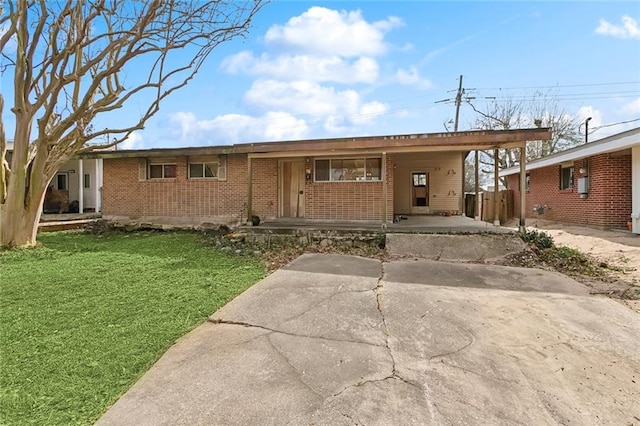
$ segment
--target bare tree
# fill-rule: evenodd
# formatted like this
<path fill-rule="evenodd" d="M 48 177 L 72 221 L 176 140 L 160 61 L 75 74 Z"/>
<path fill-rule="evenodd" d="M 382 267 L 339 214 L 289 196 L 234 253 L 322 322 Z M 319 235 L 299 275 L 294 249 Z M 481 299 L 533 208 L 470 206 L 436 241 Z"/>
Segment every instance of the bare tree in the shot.
<path fill-rule="evenodd" d="M 173 92 L 183 87 L 193 78 L 209 55 L 219 44 L 246 33 L 253 17 L 263 6 L 265 0 L 59 0 L 10 0 L 0 5 L 0 16 L 0 45 L 1 73 L 13 73 L 13 100 L 9 101 L 11 112 L 16 116 L 11 161 L 7 161 L 7 137 L 0 117 L 0 246 L 26 246 L 34 244 L 46 188 L 58 169 L 73 156 L 93 150 L 107 148 L 123 141 L 135 131 L 143 128 L 146 121 L 159 111 L 160 103 Z M 118 122 L 111 127 L 96 129 L 95 117 L 107 117 L 116 110 L 132 102 L 143 106 L 141 112 L 129 122 Z M 0 93 L 0 114 L 5 106 Z"/>
<path fill-rule="evenodd" d="M 511 99 L 500 101 L 494 100 L 483 110 L 476 108 L 470 101 L 469 104 L 478 115 L 475 124 L 476 128 L 491 130 L 506 130 L 520 128 L 547 127 L 551 128 L 553 136 L 551 140 L 541 141 L 534 141 L 527 143 L 526 161 L 544 157 L 576 145 L 581 141 L 577 116 L 569 113 L 559 105 L 551 92 L 537 92 L 530 101 L 515 101 Z M 519 164 L 519 150 L 507 149 L 500 149 L 498 157 L 498 162 L 500 169 L 512 167 Z M 494 164 L 494 152 L 485 152 L 481 159 L 481 163 L 492 168 Z"/>
<path fill-rule="evenodd" d="M 465 158 L 464 178 L 465 192 L 475 192 L 475 162 L 472 154 Z M 478 185 L 483 186 L 486 182 L 486 178 L 483 173 L 478 173 L 479 180 Z"/>

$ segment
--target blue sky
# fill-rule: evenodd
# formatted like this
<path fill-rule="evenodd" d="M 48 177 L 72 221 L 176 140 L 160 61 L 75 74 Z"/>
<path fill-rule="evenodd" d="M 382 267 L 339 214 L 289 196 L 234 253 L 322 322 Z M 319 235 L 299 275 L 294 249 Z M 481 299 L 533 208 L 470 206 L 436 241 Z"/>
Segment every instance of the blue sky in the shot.
<path fill-rule="evenodd" d="M 442 132 L 456 113 L 452 102 L 436 102 L 454 97 L 460 74 L 464 75 L 463 84 L 475 107 L 484 108 L 488 97 L 528 99 L 538 90 L 554 93 L 563 109 L 581 119 L 592 116 L 591 128 L 640 118 L 640 4 L 636 2 L 498 2 L 370 1 L 352 2 L 330 1 L 276 1 L 266 6 L 256 18 L 247 37 L 224 44 L 213 53 L 194 81 L 165 102 L 145 128 L 123 144 L 123 148 L 139 148 L 219 145 L 246 142 L 353 136 Z M 469 105 L 462 104 L 459 130 L 472 129 L 476 116 Z M 590 140 L 640 125 L 640 121 L 597 129 Z M 5 111 L 5 126 L 11 131 L 11 116 Z"/>

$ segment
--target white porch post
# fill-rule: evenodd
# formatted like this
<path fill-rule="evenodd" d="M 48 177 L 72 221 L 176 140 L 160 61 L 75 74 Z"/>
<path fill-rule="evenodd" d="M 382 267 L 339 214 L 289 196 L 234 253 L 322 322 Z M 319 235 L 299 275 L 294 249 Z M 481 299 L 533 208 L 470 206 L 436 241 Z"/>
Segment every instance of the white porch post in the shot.
<path fill-rule="evenodd" d="M 640 234 L 640 146 L 638 144 L 632 148 L 632 212 L 631 216 L 632 226 L 632 232 L 636 234 Z"/>
<path fill-rule="evenodd" d="M 519 231 L 523 233 L 525 232 L 526 224 L 526 214 L 525 216 L 526 208 L 526 141 L 524 146 L 520 148 L 520 210 Z"/>
<path fill-rule="evenodd" d="M 83 163 L 83 159 L 78 159 L 78 192 L 79 212 L 81 215 L 84 211 L 84 176 Z"/>

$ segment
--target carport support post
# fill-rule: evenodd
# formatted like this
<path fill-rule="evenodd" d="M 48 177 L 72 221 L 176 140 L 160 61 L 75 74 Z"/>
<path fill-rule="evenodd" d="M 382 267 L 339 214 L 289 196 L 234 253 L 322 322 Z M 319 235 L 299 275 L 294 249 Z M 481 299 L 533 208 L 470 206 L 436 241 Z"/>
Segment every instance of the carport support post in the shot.
<path fill-rule="evenodd" d="M 519 231 L 523 233 L 525 232 L 526 222 L 525 217 L 526 219 L 525 211 L 526 213 L 526 141 L 520 149 L 520 185 L 519 183 L 520 191 L 520 210 L 519 227 Z"/>
<path fill-rule="evenodd" d="M 247 202 L 247 225 L 251 225 L 252 223 L 252 180 L 253 182 L 252 175 L 252 159 L 248 154 L 247 158 L 248 170 L 248 179 Z"/>
<path fill-rule="evenodd" d="M 475 188 L 474 211 L 474 219 L 479 222 L 480 218 L 480 210 L 479 187 L 479 152 L 477 149 L 475 152 L 474 166 L 475 168 Z"/>
<path fill-rule="evenodd" d="M 494 216 L 493 214 L 494 220 L 494 226 L 500 226 L 499 211 L 500 204 L 499 193 L 500 193 L 499 188 L 499 149 L 495 148 L 494 151 Z"/>
<path fill-rule="evenodd" d="M 387 153 L 383 151 L 381 161 L 382 193 L 382 228 L 385 229 L 387 228 L 387 198 L 388 194 L 387 187 L 387 166 L 386 168 Z"/>

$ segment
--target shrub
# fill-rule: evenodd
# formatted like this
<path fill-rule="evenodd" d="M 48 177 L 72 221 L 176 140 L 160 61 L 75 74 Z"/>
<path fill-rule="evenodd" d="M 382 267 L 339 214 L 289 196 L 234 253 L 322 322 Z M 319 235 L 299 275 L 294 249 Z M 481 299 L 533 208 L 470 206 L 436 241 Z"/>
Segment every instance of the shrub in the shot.
<path fill-rule="evenodd" d="M 554 242 L 552 237 L 548 234 L 542 231 L 532 230 L 521 233 L 522 240 L 533 245 L 538 249 L 542 250 L 547 249 L 554 247 Z"/>

